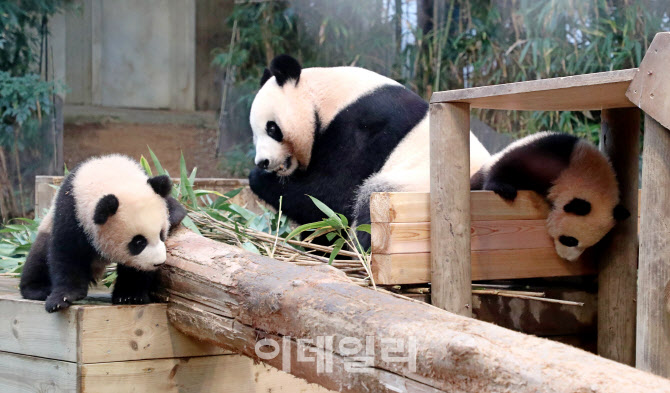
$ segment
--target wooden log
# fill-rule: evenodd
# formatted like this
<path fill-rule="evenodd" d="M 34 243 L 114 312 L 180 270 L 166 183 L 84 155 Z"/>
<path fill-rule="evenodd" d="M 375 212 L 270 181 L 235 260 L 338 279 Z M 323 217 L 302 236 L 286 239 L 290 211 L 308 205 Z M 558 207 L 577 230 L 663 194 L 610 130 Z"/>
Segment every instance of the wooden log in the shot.
<path fill-rule="evenodd" d="M 439 92 L 434 93 L 431 99 L 431 103 L 452 102 L 468 103 L 472 108 L 482 108 L 506 110 L 570 111 L 593 110 L 628 107 L 635 106 L 625 97 L 626 90 L 636 74 L 637 69 L 622 70 L 537 80 L 463 89 Z"/>
<path fill-rule="evenodd" d="M 670 377 L 670 292 L 670 265 L 667 260 L 670 253 L 670 225 L 670 207 L 668 191 L 670 187 L 670 131 L 646 114 L 645 119 L 645 133 L 643 155 L 641 206 L 641 223 L 638 279 L 636 349 L 636 367 L 666 377 Z"/>
<path fill-rule="evenodd" d="M 511 331 L 494 325 L 444 311 L 429 305 L 403 299 L 353 284 L 340 272 L 326 266 L 307 268 L 273 260 L 181 230 L 168 240 L 169 255 L 166 265 L 161 268 L 161 279 L 165 293 L 169 293 L 168 318 L 182 332 L 283 369 L 294 375 L 333 390 L 344 392 L 503 392 L 664 392 L 670 390 L 670 381 L 565 345 Z M 370 365 L 361 372 L 353 372 L 346 365 L 364 367 L 360 362 Z"/>
<path fill-rule="evenodd" d="M 470 235 L 470 147 L 469 143 L 470 121 L 470 109 L 469 104 L 430 104 L 430 173 L 431 185 L 430 189 L 431 213 L 431 256 L 432 302 L 436 306 L 464 316 L 471 316 L 471 296 Z"/>
<path fill-rule="evenodd" d="M 471 280 L 513 279 L 547 277 L 559 277 L 588 275 L 597 273 L 595 266 L 587 261 L 569 262 L 559 257 L 553 246 L 549 248 L 503 250 L 483 250 L 471 252 Z M 371 264 L 374 281 L 378 284 L 385 285 L 408 284 L 418 284 L 431 282 L 430 253 L 388 254 L 373 254 Z"/>
<path fill-rule="evenodd" d="M 645 55 L 640 65 L 639 71 L 630 84 L 625 95 L 636 105 L 666 128 L 670 129 L 670 89 L 670 75 L 667 71 L 670 60 L 670 32 L 662 32 L 656 34 Z"/>
<path fill-rule="evenodd" d="M 598 352 L 601 356 L 633 366 L 635 362 L 635 335 L 638 249 L 637 226 L 638 189 L 639 167 L 640 113 L 638 108 L 602 110 L 601 118 L 600 148 L 610 158 L 618 180 L 622 204 L 628 208 L 631 213 L 631 218 L 618 224 L 598 245 L 600 251 L 597 255 L 599 272 L 598 310 Z"/>

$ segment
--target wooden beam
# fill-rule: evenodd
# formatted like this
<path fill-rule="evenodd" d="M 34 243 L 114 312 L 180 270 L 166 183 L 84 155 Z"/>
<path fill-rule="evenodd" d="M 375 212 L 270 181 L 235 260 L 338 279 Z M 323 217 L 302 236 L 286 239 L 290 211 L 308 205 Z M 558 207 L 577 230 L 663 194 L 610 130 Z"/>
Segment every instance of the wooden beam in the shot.
<path fill-rule="evenodd" d="M 553 246 L 548 248 L 504 250 L 491 250 L 471 251 L 471 258 L 472 267 L 471 276 L 472 280 L 516 279 L 527 278 L 576 276 L 596 274 L 597 270 L 594 265 L 588 262 L 568 262 L 557 256 Z M 381 285 L 418 284 L 431 282 L 430 253 L 388 254 L 376 254 L 372 253 L 371 266 L 375 282 Z"/>
<path fill-rule="evenodd" d="M 469 104 L 430 104 L 430 172 L 431 186 L 430 191 L 431 211 L 431 275 L 432 279 L 431 294 L 432 303 L 436 306 L 464 316 L 471 316 L 471 298 L 470 233 L 470 187 L 469 178 L 470 150 L 469 143 L 470 121 L 470 108 Z"/>
<path fill-rule="evenodd" d="M 667 72 L 670 61 L 670 32 L 662 32 L 656 34 L 640 65 L 639 72 L 632 81 L 625 95 L 636 105 L 666 128 L 670 128 L 670 84 L 670 73 Z"/>
<path fill-rule="evenodd" d="M 470 191 L 471 221 L 510 220 L 522 220 L 545 219 L 549 211 L 549 205 L 540 195 L 531 191 L 519 191 L 516 200 L 511 203 L 504 200 L 491 191 Z M 381 223 L 414 223 L 431 221 L 430 208 L 430 193 L 384 193 L 373 193 L 371 197 L 371 221 Z"/>
<path fill-rule="evenodd" d="M 596 110 L 635 106 L 625 97 L 626 90 L 636 73 L 637 69 L 604 72 L 573 76 L 530 81 L 439 92 L 434 93 L 431 99 L 431 103 L 467 103 L 473 108 L 480 108 L 510 110 L 565 111 Z"/>
<path fill-rule="evenodd" d="M 471 228 L 471 251 L 489 250 L 553 248 L 555 244 L 546 231 L 546 220 L 496 220 L 492 221 L 472 221 Z M 425 253 L 430 252 L 430 222 L 422 222 L 418 223 L 372 223 L 372 254 L 392 254 Z"/>
<path fill-rule="evenodd" d="M 637 306 L 636 367 L 666 377 L 670 377 L 670 291 L 670 265 L 667 260 L 670 255 L 670 205 L 669 201 L 670 179 L 670 131 L 652 118 L 646 114 L 643 160 L 641 204 L 641 215 Z"/>
<path fill-rule="evenodd" d="M 636 310 L 638 245 L 637 217 L 638 197 L 640 120 L 640 112 L 638 108 L 603 110 L 601 116 L 600 148 L 609 157 L 619 182 L 621 202 L 631 213 L 631 218 L 618 224 L 598 245 L 600 252 L 596 253 L 599 271 L 598 282 L 598 353 L 602 356 L 631 366 L 635 365 L 635 332 Z"/>
<path fill-rule="evenodd" d="M 494 325 L 450 313 L 429 305 L 404 299 L 355 285 L 342 273 L 328 266 L 302 267 L 260 256 L 181 230 L 168 240 L 168 260 L 161 270 L 161 280 L 165 292 L 169 294 L 168 317 L 175 326 L 185 333 L 253 358 L 330 389 L 343 392 L 489 392 L 512 391 L 519 393 L 544 391 L 597 392 L 660 392 L 670 390 L 670 381 L 565 345 L 511 331 Z M 364 372 L 349 372 L 355 360 L 368 362 Z"/>
<path fill-rule="evenodd" d="M 283 391 L 306 393 L 325 393 L 332 392 L 317 385 L 309 384 L 281 371 L 263 364 L 257 364 L 251 359 L 237 355 L 227 355 L 225 356 L 209 356 L 190 358 L 175 358 L 122 362 L 83 364 L 80 371 L 83 388 L 80 393 L 154 392 L 169 393 L 197 393 L 208 392 L 249 393 Z"/>

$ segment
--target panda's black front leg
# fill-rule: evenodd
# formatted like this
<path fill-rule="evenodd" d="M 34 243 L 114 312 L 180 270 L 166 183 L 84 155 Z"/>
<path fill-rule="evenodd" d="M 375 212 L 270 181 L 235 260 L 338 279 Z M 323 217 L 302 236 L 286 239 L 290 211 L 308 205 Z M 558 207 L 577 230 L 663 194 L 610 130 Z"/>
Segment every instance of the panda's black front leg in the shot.
<path fill-rule="evenodd" d="M 370 210 L 370 202 L 369 198 L 367 198 L 357 207 L 357 211 L 355 219 L 355 223 L 356 227 L 362 225 L 371 223 Z M 371 234 L 364 231 L 355 231 L 355 233 L 362 248 L 366 251 L 371 247 Z M 354 230 L 357 228 L 352 228 Z"/>
<path fill-rule="evenodd" d="M 516 187 L 508 183 L 497 181 L 488 181 L 484 186 L 484 190 L 492 191 L 504 199 L 508 201 L 513 201 L 516 199 L 518 192 Z"/>
<path fill-rule="evenodd" d="M 256 167 L 250 172 L 249 179 L 249 184 L 252 191 L 260 198 L 271 205 L 276 209 L 278 209 L 279 199 L 282 194 L 283 190 L 280 182 L 280 178 L 274 173 Z"/>
<path fill-rule="evenodd" d="M 45 306 L 46 311 L 50 313 L 58 311 L 67 308 L 75 301 L 85 298 L 88 292 L 88 287 L 91 281 L 91 258 L 86 258 L 79 254 L 73 254 L 65 252 L 57 248 L 51 252 L 49 259 L 49 271 L 52 283 L 52 291 L 46 299 Z"/>
<path fill-rule="evenodd" d="M 152 302 L 149 293 L 155 280 L 157 271 L 144 271 L 120 264 L 117 264 L 117 276 L 112 295 L 112 304 L 146 304 Z"/>

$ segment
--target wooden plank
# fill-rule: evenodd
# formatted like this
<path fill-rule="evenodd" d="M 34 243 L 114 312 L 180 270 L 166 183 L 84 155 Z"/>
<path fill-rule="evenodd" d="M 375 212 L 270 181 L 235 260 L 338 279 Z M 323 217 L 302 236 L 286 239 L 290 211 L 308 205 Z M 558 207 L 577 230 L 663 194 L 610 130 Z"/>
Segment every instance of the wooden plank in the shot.
<path fill-rule="evenodd" d="M 598 326 L 597 345 L 599 355 L 631 366 L 635 365 L 635 333 L 637 282 L 638 238 L 637 218 L 639 168 L 640 112 L 638 108 L 604 110 L 601 114 L 602 127 L 600 141 L 601 149 L 609 158 L 614 168 L 619 185 L 621 203 L 629 209 L 632 217 L 626 221 L 618 223 L 612 230 L 598 245 L 600 252 L 596 253 L 599 271 L 598 282 Z"/>
<path fill-rule="evenodd" d="M 497 220 L 493 221 L 472 221 L 471 228 L 471 251 L 505 249 L 517 249 L 550 248 L 555 245 L 547 233 L 545 220 Z M 372 253 L 385 254 L 399 254 L 430 252 L 430 222 L 420 222 L 418 223 L 372 223 Z"/>
<path fill-rule="evenodd" d="M 469 104 L 430 104 L 430 180 L 431 243 L 432 301 L 435 306 L 463 316 L 471 316 L 471 300 L 470 235 L 470 192 L 469 174 L 470 152 L 469 140 L 470 122 L 470 108 Z"/>
<path fill-rule="evenodd" d="M 432 95 L 431 103 L 467 103 L 473 108 L 480 108 L 510 110 L 556 111 L 602 110 L 600 109 L 630 107 L 635 106 L 625 97 L 626 90 L 636 73 L 638 69 L 626 69 L 628 70 L 613 71 L 564 77 L 513 83 L 448 91 L 437 92 Z"/>
<path fill-rule="evenodd" d="M 10 352 L 72 362 L 77 362 L 77 329 L 78 325 L 77 312 L 81 306 L 74 306 L 62 312 L 50 314 L 45 311 L 43 302 L 24 300 L 17 294 L 0 296 L 0 314 L 4 323 L 0 323 L 0 351 Z"/>
<path fill-rule="evenodd" d="M 640 65 L 639 71 L 631 83 L 625 95 L 636 105 L 666 128 L 670 128 L 670 87 L 670 75 L 667 71 L 670 60 L 670 32 L 662 32 L 656 34 L 645 55 Z"/>
<path fill-rule="evenodd" d="M 670 131 L 646 114 L 645 119 L 645 137 L 644 141 L 641 204 L 641 225 L 639 257 L 637 308 L 636 353 L 636 367 L 666 377 L 670 377 L 670 324 L 668 323 L 670 310 L 670 265 L 667 260 L 670 253 L 670 206 L 668 193 L 670 189 Z"/>
<path fill-rule="evenodd" d="M 546 219 L 549 211 L 549 205 L 540 195 L 531 191 L 519 191 L 516 200 L 511 203 L 506 201 L 490 191 L 470 191 L 471 207 L 471 221 L 477 221 L 504 220 L 502 219 L 519 220 Z M 429 222 L 431 217 L 430 212 L 430 193 L 373 193 L 371 199 L 371 222 Z"/>
<path fill-rule="evenodd" d="M 311 393 L 326 393 L 330 391 L 263 364 L 254 364 L 254 360 L 240 355 L 223 355 L 192 358 L 166 359 L 90 364 L 81 365 L 82 393 L 154 392 L 169 393 L 198 393 L 202 392 L 221 393 L 259 393 L 282 392 Z"/>
<path fill-rule="evenodd" d="M 553 246 L 549 248 L 505 250 L 492 250 L 472 251 L 471 255 L 472 267 L 471 276 L 473 280 L 513 279 L 526 278 L 571 276 L 594 274 L 598 272 L 593 265 L 587 262 L 569 262 L 558 257 Z M 430 253 L 392 254 L 373 254 L 371 264 L 374 279 L 376 283 L 381 285 L 416 284 L 431 282 Z"/>
<path fill-rule="evenodd" d="M 166 313 L 166 304 L 151 304 L 135 306 L 82 306 L 79 312 L 80 324 L 79 349 L 79 358 L 81 362 L 86 363 L 108 362 L 147 359 L 186 357 L 212 355 L 226 353 L 225 351 L 213 345 L 196 340 L 184 335 L 168 323 Z"/>
<path fill-rule="evenodd" d="M 0 296 L 0 314 L 10 323 L 0 324 L 0 351 L 19 353 L 53 359 L 75 362 L 91 363 L 145 359 L 202 356 L 226 353 L 223 349 L 189 338 L 173 328 L 167 321 L 165 304 L 153 304 L 137 306 L 87 305 L 75 305 L 62 312 L 50 314 L 45 312 L 43 302 L 21 299 L 19 294 Z"/>
<path fill-rule="evenodd" d="M 394 222 L 430 222 L 430 193 L 425 193 L 383 192 L 381 193 L 372 193 L 370 204 L 370 212 L 371 222 L 379 222 L 383 223 Z"/>
<path fill-rule="evenodd" d="M 37 392 L 60 393 L 79 393 L 77 373 L 77 364 L 69 362 L 4 352 L 0 352 L 0 392 L 7 393 L 22 393 Z"/>

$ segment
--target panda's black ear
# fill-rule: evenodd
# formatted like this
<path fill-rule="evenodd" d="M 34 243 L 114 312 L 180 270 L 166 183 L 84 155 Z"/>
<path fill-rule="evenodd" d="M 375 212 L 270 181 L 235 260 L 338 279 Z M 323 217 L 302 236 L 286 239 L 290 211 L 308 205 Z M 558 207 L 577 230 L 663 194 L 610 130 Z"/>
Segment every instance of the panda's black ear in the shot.
<path fill-rule="evenodd" d="M 619 204 L 613 209 L 613 216 L 616 221 L 622 221 L 630 217 L 630 212 L 623 205 Z"/>
<path fill-rule="evenodd" d="M 589 214 L 591 210 L 591 204 L 587 201 L 583 199 L 578 198 L 574 198 L 567 204 L 563 208 L 566 213 L 572 213 L 580 216 L 584 216 Z"/>
<path fill-rule="evenodd" d="M 263 87 L 266 82 L 273 76 L 271 71 L 267 68 L 265 68 L 260 82 L 260 87 Z"/>
<path fill-rule="evenodd" d="M 114 215 L 117 211 L 119 206 L 119 202 L 116 196 L 112 194 L 108 194 L 101 198 L 98 202 L 95 209 L 93 219 L 94 223 L 98 225 L 102 225 L 107 221 L 110 216 Z"/>
<path fill-rule="evenodd" d="M 174 230 L 182 221 L 187 214 L 187 212 L 183 205 L 174 198 L 170 196 L 166 198 L 169 213 L 169 217 L 170 231 Z"/>
<path fill-rule="evenodd" d="M 159 175 L 161 176 L 156 176 L 148 179 L 148 183 L 158 195 L 165 198 L 169 195 L 172 189 L 172 182 L 169 176 L 165 175 Z"/>
<path fill-rule="evenodd" d="M 272 75 L 276 77 L 277 82 L 279 86 L 283 86 L 288 80 L 295 80 L 295 84 L 297 85 L 301 72 L 301 66 L 297 60 L 288 55 L 282 54 L 274 58 L 271 63 L 270 68 Z"/>

